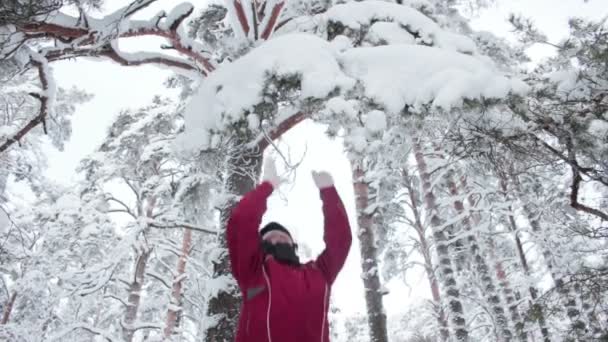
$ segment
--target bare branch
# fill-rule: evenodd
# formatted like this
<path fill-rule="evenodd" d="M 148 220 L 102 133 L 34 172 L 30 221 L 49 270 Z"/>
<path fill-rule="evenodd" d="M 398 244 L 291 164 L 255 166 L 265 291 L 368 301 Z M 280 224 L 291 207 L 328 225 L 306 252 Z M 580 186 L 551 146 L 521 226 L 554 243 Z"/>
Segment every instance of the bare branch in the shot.
<path fill-rule="evenodd" d="M 589 207 L 579 202 L 578 201 L 578 195 L 580 184 L 582 178 L 580 174 L 575 167 L 572 167 L 573 177 L 571 188 L 570 201 L 571 199 L 571 205 L 574 209 L 582 211 L 600 218 L 605 221 L 608 221 L 608 214 L 605 213 L 597 209 Z"/>
<path fill-rule="evenodd" d="M 104 298 L 107 298 L 114 299 L 120 302 L 123 306 L 127 307 L 128 305 L 127 303 L 118 297 L 110 294 L 109 295 L 105 295 Z"/>
<path fill-rule="evenodd" d="M 210 229 L 186 223 L 181 223 L 165 224 L 161 222 L 149 221 L 148 222 L 149 226 L 154 228 L 165 229 L 179 229 L 181 228 L 188 229 L 208 234 L 217 234 L 217 231 Z"/>
<path fill-rule="evenodd" d="M 136 219 L 136 215 L 132 212 L 129 206 L 128 206 L 123 202 L 113 197 L 110 197 L 106 200 L 114 202 L 120 205 L 125 210 L 116 209 L 107 211 L 110 212 L 123 212 L 127 213 Z"/>
<path fill-rule="evenodd" d="M 153 273 L 147 272 L 146 271 L 146 275 L 151 277 L 157 280 L 163 284 L 166 288 L 171 289 L 171 287 L 165 280 Z"/>
<path fill-rule="evenodd" d="M 268 135 L 271 140 L 274 140 L 278 138 L 287 131 L 295 126 L 309 117 L 309 114 L 298 112 L 280 123 L 279 125 L 268 132 Z M 263 132 L 255 141 L 260 151 L 262 151 L 268 147 L 269 143 L 268 139 L 265 139 L 265 135 Z"/>

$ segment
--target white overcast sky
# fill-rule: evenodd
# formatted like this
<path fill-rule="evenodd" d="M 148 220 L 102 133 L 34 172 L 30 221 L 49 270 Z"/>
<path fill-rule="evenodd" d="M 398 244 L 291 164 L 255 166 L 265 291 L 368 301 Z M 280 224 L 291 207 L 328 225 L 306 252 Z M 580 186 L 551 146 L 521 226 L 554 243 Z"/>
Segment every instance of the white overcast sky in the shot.
<path fill-rule="evenodd" d="M 58 85 L 68 88 L 74 85 L 95 95 L 90 102 L 78 107 L 73 120 L 73 135 L 63 152 L 49 151 L 49 169 L 47 175 L 60 183 L 69 184 L 75 179 L 74 169 L 80 160 L 95 149 L 105 136 L 106 128 L 121 109 L 145 106 L 155 94 L 168 94 L 162 83 L 170 75 L 169 71 L 150 66 L 130 68 L 99 60 L 78 60 L 52 64 Z M 321 129 L 310 123 L 305 123 L 292 131 L 283 141 L 291 146 L 292 157 L 296 161 L 306 151 L 304 162 L 298 170 L 294 184 L 288 184 L 281 189 L 282 196 L 274 196 L 266 220 L 277 220 L 293 230 L 299 241 L 317 252 L 322 248 L 322 223 L 318 195 L 310 178 L 310 169 L 324 169 L 332 173 L 349 212 L 352 226 L 356 224 L 354 213 L 354 202 L 349 165 L 340 145 L 325 138 Z M 608 14 L 607 0 L 591 0 L 586 3 L 582 0 L 499 0 L 492 8 L 485 10 L 472 22 L 475 29 L 490 31 L 500 36 L 511 37 L 506 17 L 511 12 L 523 14 L 534 19 L 540 29 L 555 43 L 568 33 L 567 21 L 570 16 L 579 16 L 599 19 Z M 360 274 L 358 244 L 354 243 L 346 266 L 332 291 L 335 302 L 343 311 L 364 311 L 364 302 Z M 399 284 L 391 284 L 392 291 L 385 302 L 389 313 L 404 310 L 408 304 L 430 297 L 424 274 L 416 273 L 408 277 L 409 287 L 406 292 Z M 555 52 L 547 46 L 530 49 L 530 55 L 537 60 Z M 169 9 L 178 1 L 164 0 L 142 13 L 148 15 L 155 14 L 159 8 Z M 154 41 L 131 40 L 128 45 L 135 50 L 148 48 Z M 106 10 L 111 10 L 126 4 L 128 0 L 106 0 Z M 126 49 L 128 44 L 121 44 Z"/>

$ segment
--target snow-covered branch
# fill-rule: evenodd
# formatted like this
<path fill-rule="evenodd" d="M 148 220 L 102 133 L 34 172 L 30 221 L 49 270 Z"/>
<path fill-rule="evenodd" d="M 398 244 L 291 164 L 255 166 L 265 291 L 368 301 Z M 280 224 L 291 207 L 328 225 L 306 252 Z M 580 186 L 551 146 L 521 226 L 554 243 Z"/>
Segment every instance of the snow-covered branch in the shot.
<path fill-rule="evenodd" d="M 100 19 L 87 18 L 84 22 L 76 18 L 60 13 L 52 17 L 42 19 L 41 21 L 22 25 L 17 28 L 23 35 L 22 44 L 28 41 L 44 38 L 53 39 L 57 42 L 56 47 L 40 50 L 51 61 L 83 56 L 104 57 L 109 58 L 125 66 L 136 66 L 144 64 L 157 64 L 170 66 L 190 71 L 196 71 L 205 76 L 214 69 L 208 53 L 187 38 L 181 36 L 178 29 L 185 19 L 193 13 L 194 8 L 191 4 L 185 3 L 177 6 L 167 15 L 156 16 L 147 21 L 132 20 L 128 18 L 157 0 L 136 1 L 125 7 Z M 140 37 L 143 36 L 156 36 L 166 38 L 174 49 L 187 58 L 181 59 L 155 53 L 140 54 L 127 56 L 116 49 L 115 44 L 119 38 Z M 188 59 L 193 60 L 196 64 L 189 63 Z"/>
<path fill-rule="evenodd" d="M 48 60 L 42 56 L 32 51 L 31 56 L 31 62 L 38 70 L 38 74 L 42 90 L 40 93 L 30 93 L 30 95 L 40 101 L 40 109 L 38 115 L 32 119 L 22 128 L 10 138 L 0 145 L 0 153 L 4 152 L 12 145 L 21 141 L 21 140 L 26 134 L 42 123 L 45 134 L 47 133 L 46 120 L 52 107 L 54 101 L 54 97 L 56 93 L 55 84 L 53 80 L 51 72 L 48 65 Z"/>

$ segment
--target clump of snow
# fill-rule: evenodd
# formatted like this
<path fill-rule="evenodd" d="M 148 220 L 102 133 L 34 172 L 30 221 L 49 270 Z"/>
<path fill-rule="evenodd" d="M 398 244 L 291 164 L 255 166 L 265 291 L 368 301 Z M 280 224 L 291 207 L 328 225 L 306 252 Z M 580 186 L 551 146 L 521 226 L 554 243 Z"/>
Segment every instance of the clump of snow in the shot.
<path fill-rule="evenodd" d="M 569 69 L 565 70 L 561 70 L 546 74 L 546 79 L 550 82 L 556 85 L 556 94 L 564 99 L 585 99 L 590 95 L 587 87 L 582 85 L 579 79 L 579 74 L 578 70 Z"/>
<path fill-rule="evenodd" d="M 413 8 L 399 4 L 381 1 L 371 0 L 356 2 L 350 2 L 343 4 L 336 5 L 330 8 L 322 17 L 329 22 L 338 22 L 354 30 L 358 30 L 363 26 L 370 26 L 373 22 L 380 21 L 389 21 L 397 23 L 407 29 L 407 30 L 420 36 L 421 42 L 443 48 L 470 54 L 476 53 L 476 47 L 474 42 L 467 37 L 445 31 L 434 21 L 417 10 Z"/>
<path fill-rule="evenodd" d="M 408 32 L 403 29 L 399 24 L 392 22 L 375 22 L 371 27 L 368 33 L 368 39 L 374 44 L 416 44 L 416 40 L 414 36 Z"/>
<path fill-rule="evenodd" d="M 364 86 L 366 95 L 384 106 L 386 110 L 393 113 L 401 111 L 406 105 L 417 107 L 430 103 L 435 107 L 449 109 L 462 103 L 462 99 L 503 98 L 511 92 L 520 94 L 527 91 L 527 86 L 522 81 L 508 78 L 498 72 L 495 66 L 471 56 L 435 48 L 415 45 L 398 45 L 351 49 L 346 52 L 340 58 L 347 74 L 358 79 Z"/>
<path fill-rule="evenodd" d="M 461 105 L 464 99 L 503 98 L 511 93 L 522 94 L 528 91 L 527 85 L 521 81 L 507 77 L 488 59 L 483 56 L 473 56 L 438 48 L 418 45 L 397 45 L 351 48 L 339 53 L 334 46 L 317 36 L 299 33 L 282 35 L 266 42 L 234 62 L 225 64 L 205 78 L 185 110 L 185 132 L 177 141 L 178 148 L 188 151 L 218 147 L 223 131 L 235 123 L 244 122 L 251 129 L 258 126 L 257 121 L 267 119 L 263 117 L 249 117 L 255 106 L 263 101 L 263 93 L 270 78 L 295 77 L 300 79 L 299 99 L 323 99 L 334 92 L 348 96 L 355 90 L 376 103 L 388 114 L 399 113 L 407 106 L 420 110 L 428 105 L 437 108 L 449 109 Z M 323 115 L 343 113 L 350 116 L 357 116 L 357 111 L 338 99 L 331 99 Z M 371 130 L 380 130 L 385 123 L 375 113 Z M 280 117 L 283 121 L 298 112 L 299 107 L 280 113 Z M 362 142 L 353 142 L 359 147 Z"/>
<path fill-rule="evenodd" d="M 365 129 L 361 127 L 357 127 L 352 130 L 345 138 L 345 144 L 350 147 L 355 151 L 361 153 L 365 151 L 368 146 L 367 135 Z"/>
<path fill-rule="evenodd" d="M 342 52 L 347 50 L 348 49 L 353 47 L 353 44 L 351 40 L 346 36 L 342 35 L 337 35 L 331 42 L 331 44 L 337 52 Z"/>
<path fill-rule="evenodd" d="M 341 97 L 334 97 L 327 101 L 325 108 L 325 112 L 329 114 L 337 114 L 346 115 L 347 117 L 354 118 L 357 116 L 358 112 L 356 108 L 356 103 L 352 100 L 346 100 Z"/>
<path fill-rule="evenodd" d="M 189 149 L 198 147 L 207 148 L 212 147 L 212 131 L 222 130 L 230 124 L 243 119 L 243 115 L 261 101 L 266 81 L 270 76 L 285 77 L 296 75 L 301 78 L 301 98 L 324 98 L 338 88 L 351 88 L 355 82 L 343 74 L 336 58 L 336 53 L 329 43 L 315 36 L 306 34 L 290 34 L 277 37 L 268 41 L 236 61 L 222 66 L 212 73 L 202 83 L 185 111 L 186 131 L 178 143 L 182 148 Z"/>
<path fill-rule="evenodd" d="M 608 136 L 608 122 L 603 120 L 598 120 L 596 119 L 591 121 L 588 128 L 588 132 L 592 135 L 600 139 L 606 139 Z"/>
<path fill-rule="evenodd" d="M 387 122 L 385 113 L 379 110 L 373 110 L 366 115 L 365 122 L 365 126 L 370 133 L 374 134 L 379 133 L 387 129 Z"/>
<path fill-rule="evenodd" d="M 253 131 L 259 129 L 260 125 L 260 119 L 258 115 L 256 114 L 249 114 L 247 117 L 248 124 L 248 128 Z"/>
<path fill-rule="evenodd" d="M 180 4 L 173 8 L 173 9 L 167 16 L 161 25 L 160 24 L 161 29 L 168 30 L 176 21 L 185 16 L 186 16 L 193 11 L 194 7 L 191 3 L 185 2 Z"/>

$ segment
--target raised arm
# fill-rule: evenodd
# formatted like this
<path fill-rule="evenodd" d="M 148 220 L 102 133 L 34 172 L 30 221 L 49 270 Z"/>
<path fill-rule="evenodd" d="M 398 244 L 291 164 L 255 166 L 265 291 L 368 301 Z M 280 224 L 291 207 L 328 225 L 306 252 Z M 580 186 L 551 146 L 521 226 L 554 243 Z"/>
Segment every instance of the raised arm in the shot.
<path fill-rule="evenodd" d="M 347 257 L 352 243 L 352 234 L 346 211 L 338 193 L 329 174 L 324 172 L 320 173 L 313 173 L 313 177 L 320 190 L 320 194 L 323 204 L 322 208 L 324 217 L 324 239 L 326 247 L 317 260 L 317 264 L 324 274 L 329 284 L 332 284 L 342 268 Z"/>
<path fill-rule="evenodd" d="M 232 272 L 238 283 L 241 288 L 245 288 L 248 280 L 258 271 L 261 264 L 263 255 L 258 234 L 258 230 L 267 207 L 267 200 L 273 191 L 273 185 L 267 181 L 262 183 L 244 196 L 233 210 L 227 224 L 227 240 Z"/>

